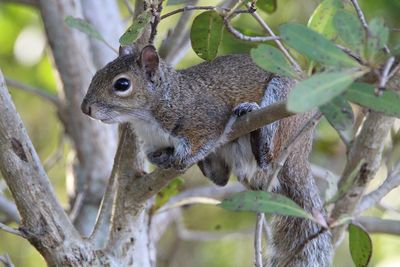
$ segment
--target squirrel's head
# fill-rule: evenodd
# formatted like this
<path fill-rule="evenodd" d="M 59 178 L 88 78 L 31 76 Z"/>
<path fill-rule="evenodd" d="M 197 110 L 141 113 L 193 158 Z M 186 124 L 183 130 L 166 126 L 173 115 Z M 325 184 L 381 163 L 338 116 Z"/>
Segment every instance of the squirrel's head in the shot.
<path fill-rule="evenodd" d="M 118 123 L 130 121 L 141 114 L 149 107 L 157 93 L 157 87 L 162 83 L 159 67 L 159 58 L 155 48 L 150 45 L 143 48 L 140 53 L 135 53 L 134 47 L 126 47 L 120 48 L 120 53 L 118 58 L 108 64 L 94 75 L 86 95 L 81 106 L 82 111 L 88 116 L 106 123 Z"/>

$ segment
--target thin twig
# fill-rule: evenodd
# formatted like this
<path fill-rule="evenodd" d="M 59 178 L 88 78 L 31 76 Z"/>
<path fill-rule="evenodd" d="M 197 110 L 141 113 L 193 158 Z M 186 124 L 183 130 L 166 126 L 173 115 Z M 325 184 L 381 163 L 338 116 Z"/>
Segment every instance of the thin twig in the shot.
<path fill-rule="evenodd" d="M 398 63 L 393 69 L 390 73 L 387 78 L 388 81 L 392 79 L 398 71 L 399 73 L 400 71 L 400 63 Z"/>
<path fill-rule="evenodd" d="M 351 1 L 353 5 L 364 28 L 367 34 L 367 36 L 370 36 L 370 32 L 369 27 L 364 14 L 357 0 L 351 0 Z M 387 53 L 391 53 L 390 52 L 389 48 L 385 45 L 384 47 L 384 51 Z"/>
<path fill-rule="evenodd" d="M 179 13 L 184 12 L 195 10 L 213 10 L 217 11 L 220 10 L 228 12 L 232 10 L 228 8 L 222 8 L 215 6 L 185 6 L 185 7 L 178 9 L 175 10 L 161 16 L 161 20 L 162 20 L 171 16 Z M 245 13 L 249 13 L 249 11 L 247 10 L 237 10 L 233 12 L 236 14 Z"/>
<path fill-rule="evenodd" d="M 288 50 L 285 48 L 280 40 L 275 40 L 275 42 L 279 48 L 284 54 L 294 67 L 297 72 L 301 73 L 302 71 L 300 66 L 296 61 L 290 54 Z M 277 37 L 276 36 L 272 30 L 268 25 L 261 17 L 257 12 L 250 13 L 259 23 L 270 36 L 275 37 Z M 248 8 L 250 4 L 247 4 Z"/>
<path fill-rule="evenodd" d="M 22 232 L 18 230 L 1 223 L 0 224 L 0 230 L 2 230 L 9 233 L 25 238 L 25 236 Z"/>
<path fill-rule="evenodd" d="M 70 220 L 73 222 L 75 222 L 83 206 L 85 198 L 86 192 L 86 190 L 83 191 L 78 193 L 76 197 L 72 207 L 68 215 L 69 215 Z"/>
<path fill-rule="evenodd" d="M 378 90 L 381 91 L 385 90 L 386 84 L 387 84 L 390 70 L 393 65 L 395 61 L 395 57 L 390 57 L 387 61 L 385 65 L 384 69 L 381 75 L 380 74 L 380 78 Z"/>
<path fill-rule="evenodd" d="M 5 216 L 7 221 L 11 221 L 19 223 L 20 221 L 20 216 L 15 204 L 7 198 L 1 194 L 1 190 L 0 193 L 0 213 L 4 214 Z"/>
<path fill-rule="evenodd" d="M 371 217 L 360 217 L 356 219 L 356 222 L 360 223 L 369 233 L 383 233 L 395 235 L 400 235 L 400 221 L 398 220 L 390 220 Z"/>
<path fill-rule="evenodd" d="M 4 254 L 6 255 L 0 256 L 0 262 L 2 262 L 3 263 L 5 267 L 14 267 L 14 265 L 11 260 L 8 254 Z"/>
<path fill-rule="evenodd" d="M 227 30 L 231 33 L 238 39 L 250 42 L 263 42 L 279 40 L 281 38 L 278 36 L 267 36 L 269 37 L 261 36 L 251 36 L 245 35 L 240 32 L 233 27 L 229 22 L 228 19 L 224 19 L 224 24 Z"/>
<path fill-rule="evenodd" d="M 16 89 L 19 89 L 29 93 L 37 95 L 50 102 L 56 106 L 60 106 L 60 102 L 57 96 L 46 92 L 45 90 L 41 89 L 28 85 L 24 84 L 20 82 L 9 78 L 5 78 L 7 85 Z"/>
<path fill-rule="evenodd" d="M 54 165 L 58 163 L 62 158 L 64 154 L 64 136 L 62 132 L 59 137 L 59 139 L 57 147 L 55 151 L 47 158 L 45 160 L 43 164 L 44 169 L 47 171 L 48 171 L 54 167 Z"/>
<path fill-rule="evenodd" d="M 255 252 L 255 266 L 258 267 L 263 267 L 262 247 L 262 237 L 263 227 L 262 227 L 264 219 L 265 219 L 264 213 L 257 213 L 256 223 L 255 232 L 254 242 Z"/>
<path fill-rule="evenodd" d="M 280 153 L 280 154 L 277 160 L 272 163 L 272 169 L 271 174 L 268 178 L 267 186 L 267 191 L 271 191 L 278 178 L 278 175 L 284 164 L 287 158 L 290 154 L 294 146 L 301 137 L 316 125 L 319 120 L 322 116 L 321 112 L 317 112 L 299 131 L 284 147 Z"/>

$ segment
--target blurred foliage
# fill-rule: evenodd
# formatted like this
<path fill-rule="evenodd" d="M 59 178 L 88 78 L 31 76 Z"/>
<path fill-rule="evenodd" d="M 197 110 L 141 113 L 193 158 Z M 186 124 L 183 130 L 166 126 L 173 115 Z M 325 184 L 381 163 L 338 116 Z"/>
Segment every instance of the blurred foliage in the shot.
<path fill-rule="evenodd" d="M 0 68 L 6 77 L 43 89 L 50 93 L 56 93 L 57 83 L 57 73 L 53 68 L 39 12 L 33 8 L 19 5 L 0 2 Z M 214 241 L 197 242 L 180 240 L 176 235 L 176 231 L 171 227 L 159 243 L 159 266 L 210 266 L 252 266 L 253 252 L 253 234 Z M 44 161 L 57 149 L 60 137 L 64 130 L 58 120 L 54 107 L 37 97 L 13 88 L 9 88 L 14 101 L 40 157 Z M 187 229 L 219 232 L 226 231 L 252 232 L 254 225 L 254 214 L 229 212 L 217 207 L 205 206 L 192 206 L 183 210 L 184 222 Z M 335 130 L 323 119 L 317 130 L 312 160 L 316 163 L 331 170 L 339 174 L 345 159 L 344 147 Z M 320 1 L 316 0 L 277 0 L 277 10 L 270 14 L 259 11 L 275 32 L 280 24 L 287 22 L 295 22 L 307 24 L 308 18 Z M 45 266 L 43 259 L 29 243 L 21 238 L 0 231 L 0 254 L 9 253 L 16 267 Z M 376 234 L 372 236 L 374 247 L 371 266 L 387 267 L 400 265 L 400 237 Z M 373 1 L 369 0 L 359 0 L 368 19 L 375 17 L 384 17 L 386 24 L 389 28 L 400 28 L 400 0 Z M 48 173 L 57 195 L 67 209 L 67 198 L 65 186 L 66 168 L 69 164 L 70 143 L 63 146 L 63 157 Z M 236 39 L 224 30 L 223 39 L 218 54 L 247 53 L 257 44 L 250 44 Z M 247 35 L 264 35 L 263 31 L 250 15 L 241 15 L 234 19 L 233 26 Z M 343 242 L 336 254 L 333 266 L 352 266 L 351 257 L 347 246 L 348 242 Z M 208 183 L 197 169 L 186 173 L 184 187 Z M 157 39 L 158 44 L 166 37 L 168 29 L 173 28 L 179 16 L 173 16 L 161 22 Z M 399 188 L 384 198 L 384 202 L 395 208 L 400 208 Z M 179 69 L 202 61 L 190 50 L 182 61 L 178 65 Z M 400 214 L 372 209 L 366 213 L 389 219 L 400 219 Z M 377 187 L 385 174 L 383 170 L 372 184 L 370 190 Z M 399 43 L 400 33 L 392 34 L 390 42 Z M 163 12 L 168 12 L 180 7 L 179 5 L 166 6 Z M 211 5 L 217 2 L 201 0 L 198 5 Z M 122 1 L 119 1 L 123 16 L 128 14 Z"/>

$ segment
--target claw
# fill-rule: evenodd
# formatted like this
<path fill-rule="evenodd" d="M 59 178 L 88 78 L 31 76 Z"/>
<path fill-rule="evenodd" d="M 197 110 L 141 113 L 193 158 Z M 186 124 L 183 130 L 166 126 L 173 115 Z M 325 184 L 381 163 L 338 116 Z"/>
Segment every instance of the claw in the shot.
<path fill-rule="evenodd" d="M 253 102 L 249 103 L 250 102 L 244 102 L 246 103 L 242 103 L 235 107 L 233 113 L 234 111 L 234 115 L 235 115 L 238 117 L 240 117 L 254 110 L 259 109 L 259 105 L 257 103 Z"/>

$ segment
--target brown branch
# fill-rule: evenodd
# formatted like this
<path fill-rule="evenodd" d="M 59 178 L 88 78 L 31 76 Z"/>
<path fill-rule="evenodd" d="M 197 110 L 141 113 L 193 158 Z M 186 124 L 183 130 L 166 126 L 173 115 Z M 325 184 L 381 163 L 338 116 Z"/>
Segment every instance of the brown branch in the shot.
<path fill-rule="evenodd" d="M 355 221 L 359 223 L 370 233 L 382 233 L 387 234 L 400 235 L 400 221 L 396 220 L 390 220 L 382 219 L 371 217 L 360 217 L 355 220 Z"/>

